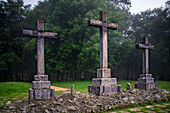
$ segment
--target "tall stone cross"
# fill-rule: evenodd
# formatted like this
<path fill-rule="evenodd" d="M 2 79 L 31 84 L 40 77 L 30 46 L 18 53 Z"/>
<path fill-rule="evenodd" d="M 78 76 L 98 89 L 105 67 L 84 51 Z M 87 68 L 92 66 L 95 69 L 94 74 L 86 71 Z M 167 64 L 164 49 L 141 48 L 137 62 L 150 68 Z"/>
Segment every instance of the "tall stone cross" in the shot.
<path fill-rule="evenodd" d="M 106 69 L 107 71 L 108 65 L 108 54 L 107 49 L 108 51 L 107 47 L 108 43 L 107 45 L 107 29 L 111 29 L 116 30 L 118 28 L 118 24 L 112 23 L 108 23 L 107 20 L 107 15 L 105 11 L 101 11 L 100 14 L 100 21 L 96 20 L 89 20 L 89 26 L 100 27 L 100 69 L 103 70 L 101 69 Z M 111 77 L 111 75 L 105 74 L 98 74 L 99 76 L 98 75 L 99 79 L 101 77 L 106 78 L 104 77 L 109 78 Z M 102 71 L 101 73 L 103 73 Z"/>
<path fill-rule="evenodd" d="M 151 73 L 150 75 L 149 68 L 149 50 L 153 50 L 154 49 L 154 45 L 150 45 L 148 38 L 149 37 L 144 37 L 143 39 L 143 43 L 141 44 L 136 44 L 136 48 L 141 49 L 142 49 L 142 74 L 140 74 L 140 78 L 138 78 L 138 83 L 135 84 L 135 88 L 141 89 L 145 89 L 148 90 L 153 89 L 157 87 L 156 83 L 154 83 L 154 78 L 153 78 Z"/>
<path fill-rule="evenodd" d="M 55 39 L 57 38 L 57 33 L 48 32 L 44 32 L 44 24 L 43 20 L 37 20 L 37 30 L 29 30 L 23 29 L 23 36 L 28 37 L 38 38 L 37 41 L 37 74 L 39 75 L 43 75 L 45 74 L 45 70 L 44 55 L 44 38 Z"/>
<path fill-rule="evenodd" d="M 48 82 L 48 75 L 45 75 L 45 71 L 44 54 L 44 38 L 55 39 L 57 38 L 57 33 L 48 32 L 44 32 L 44 24 L 43 20 L 37 20 L 37 30 L 29 30 L 23 29 L 23 36 L 28 37 L 38 38 L 37 41 L 37 75 L 34 76 L 34 81 L 32 83 L 32 90 L 30 87 L 29 92 L 29 100 L 34 100 L 49 99 L 54 97 L 55 93 L 54 89 L 51 89 L 50 86 L 51 84 L 49 80 Z"/>
<path fill-rule="evenodd" d="M 107 43 L 107 29 L 111 29 L 116 30 L 118 28 L 118 24 L 110 23 L 107 22 L 107 16 L 106 12 L 102 11 L 100 13 L 100 21 L 96 20 L 89 20 L 88 24 L 90 25 L 88 26 L 100 27 L 100 69 L 97 69 L 97 78 L 93 78 L 92 81 L 92 86 L 88 86 L 88 91 L 93 93 L 96 94 L 102 95 L 103 94 L 113 94 L 121 91 L 121 86 L 118 86 L 117 83 L 117 79 L 115 78 L 111 78 L 111 70 L 112 69 L 108 68 L 108 60 Z"/>
<path fill-rule="evenodd" d="M 137 43 L 136 48 L 141 49 L 143 50 L 142 55 L 142 73 L 145 74 L 149 74 L 149 50 L 153 50 L 154 49 L 154 45 L 150 45 L 149 42 L 148 37 L 144 37 L 143 40 L 143 44 L 138 44 Z"/>

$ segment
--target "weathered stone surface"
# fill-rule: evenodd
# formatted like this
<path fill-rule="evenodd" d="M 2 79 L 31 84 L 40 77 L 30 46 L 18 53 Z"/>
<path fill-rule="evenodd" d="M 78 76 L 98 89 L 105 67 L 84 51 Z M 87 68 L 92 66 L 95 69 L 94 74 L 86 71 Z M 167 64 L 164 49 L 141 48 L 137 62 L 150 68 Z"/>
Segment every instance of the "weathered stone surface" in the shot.
<path fill-rule="evenodd" d="M 51 89 L 51 98 L 54 98 L 55 96 L 55 89 Z"/>
<path fill-rule="evenodd" d="M 99 95 L 103 93 L 103 86 L 95 87 L 93 86 L 89 86 L 89 92 L 96 94 L 100 94 Z"/>
<path fill-rule="evenodd" d="M 126 89 L 129 90 L 133 89 L 131 88 L 131 84 L 129 83 L 127 83 Z"/>
<path fill-rule="evenodd" d="M 36 100 L 41 99 L 50 99 L 51 95 L 51 89 L 38 89 L 40 90 L 35 90 L 35 98 Z"/>
<path fill-rule="evenodd" d="M 33 100 L 34 98 L 34 90 L 30 88 L 29 89 L 29 100 Z"/>
<path fill-rule="evenodd" d="M 111 78 L 111 69 L 109 68 L 104 68 L 100 69 L 97 69 L 97 78 Z"/>
<path fill-rule="evenodd" d="M 89 92 L 99 95 L 104 94 L 113 94 L 118 92 L 118 88 L 117 85 L 113 85 L 111 86 L 96 86 L 98 87 L 93 86 L 89 86 L 88 89 Z"/>
<path fill-rule="evenodd" d="M 140 74 L 140 78 L 152 78 L 152 74 Z"/>
<path fill-rule="evenodd" d="M 138 83 L 153 83 L 154 82 L 154 78 L 146 78 L 148 79 L 144 78 L 139 78 L 138 81 Z"/>
<path fill-rule="evenodd" d="M 92 81 L 92 86 L 105 86 L 116 85 L 117 83 L 117 79 L 115 78 L 93 78 Z"/>
<path fill-rule="evenodd" d="M 148 90 L 154 89 L 158 86 L 157 85 L 156 83 L 139 83 L 135 85 L 135 88 L 143 89 Z"/>
<path fill-rule="evenodd" d="M 120 93 L 121 91 L 121 85 L 117 85 L 117 92 Z"/>
<path fill-rule="evenodd" d="M 35 75 L 34 78 L 35 81 L 48 81 L 48 75 Z"/>
<path fill-rule="evenodd" d="M 50 81 L 33 81 L 32 84 L 32 88 L 35 89 L 49 89 L 50 87 Z"/>

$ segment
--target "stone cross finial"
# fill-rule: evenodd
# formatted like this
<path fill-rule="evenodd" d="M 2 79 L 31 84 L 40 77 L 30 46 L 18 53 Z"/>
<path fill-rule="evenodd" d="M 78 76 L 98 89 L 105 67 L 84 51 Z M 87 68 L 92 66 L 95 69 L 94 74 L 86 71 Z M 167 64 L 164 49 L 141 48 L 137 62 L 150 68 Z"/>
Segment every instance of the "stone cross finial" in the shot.
<path fill-rule="evenodd" d="M 37 41 L 37 74 L 40 75 L 44 75 L 45 73 L 45 69 L 44 65 L 45 67 L 44 58 L 44 38 L 55 39 L 57 38 L 57 33 L 48 32 L 44 32 L 44 24 L 43 20 L 37 20 L 37 30 L 29 30 L 23 29 L 23 36 L 28 37 L 38 38 Z"/>
<path fill-rule="evenodd" d="M 148 37 L 144 37 L 143 40 L 143 44 L 138 44 L 137 43 L 136 48 L 143 49 L 142 60 L 142 73 L 145 74 L 149 74 L 149 49 L 152 50 L 154 49 L 154 45 L 150 45 L 149 42 Z"/>
<path fill-rule="evenodd" d="M 118 24 L 110 23 L 107 22 L 107 15 L 105 11 L 101 11 L 100 14 L 100 21 L 96 20 L 89 20 L 89 24 L 88 22 L 89 26 L 101 27 L 100 28 L 100 66 L 101 70 L 103 68 L 108 68 L 108 60 L 107 45 L 107 29 L 111 29 L 116 30 L 118 28 Z"/>

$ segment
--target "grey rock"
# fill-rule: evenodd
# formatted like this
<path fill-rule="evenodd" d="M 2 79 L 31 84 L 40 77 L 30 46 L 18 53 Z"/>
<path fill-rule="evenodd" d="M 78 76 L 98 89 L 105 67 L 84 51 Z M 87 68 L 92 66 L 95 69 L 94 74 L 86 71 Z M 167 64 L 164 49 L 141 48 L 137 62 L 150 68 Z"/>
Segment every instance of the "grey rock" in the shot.
<path fill-rule="evenodd" d="M 68 110 L 69 109 L 73 111 L 76 111 L 76 108 L 73 106 L 68 106 Z"/>
<path fill-rule="evenodd" d="M 130 83 L 127 83 L 126 89 L 128 90 L 132 90 L 131 85 Z"/>
<path fill-rule="evenodd" d="M 128 99 L 128 97 L 123 98 L 124 101 L 127 101 Z"/>
<path fill-rule="evenodd" d="M 160 102 L 161 101 L 161 97 L 157 94 L 155 96 L 156 102 Z"/>

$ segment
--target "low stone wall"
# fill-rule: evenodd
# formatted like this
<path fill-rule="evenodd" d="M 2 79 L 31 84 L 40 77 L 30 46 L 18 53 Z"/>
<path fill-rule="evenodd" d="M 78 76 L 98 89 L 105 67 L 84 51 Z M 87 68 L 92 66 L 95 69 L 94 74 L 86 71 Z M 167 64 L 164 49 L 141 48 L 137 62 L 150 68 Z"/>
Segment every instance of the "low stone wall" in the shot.
<path fill-rule="evenodd" d="M 157 102 L 166 101 L 170 101 L 170 96 L 169 96 L 163 92 L 165 91 L 159 89 L 155 90 L 148 91 L 144 90 L 135 89 L 131 90 L 122 90 L 122 92 L 117 94 L 105 95 L 100 95 L 100 96 L 88 93 L 84 94 L 76 94 L 76 92 L 73 96 L 69 93 L 62 94 L 57 96 L 53 99 L 49 100 L 33 101 L 29 101 L 15 102 L 4 106 L 0 108 L 0 112 L 6 112 L 4 113 L 13 112 L 19 112 L 17 113 L 26 112 L 44 112 L 48 113 L 59 112 L 65 112 L 69 113 L 74 112 L 74 113 L 89 112 L 98 112 L 106 110 L 110 110 L 114 108 L 120 108 L 128 106 L 132 104 L 147 103 L 151 102 L 149 101 Z"/>

